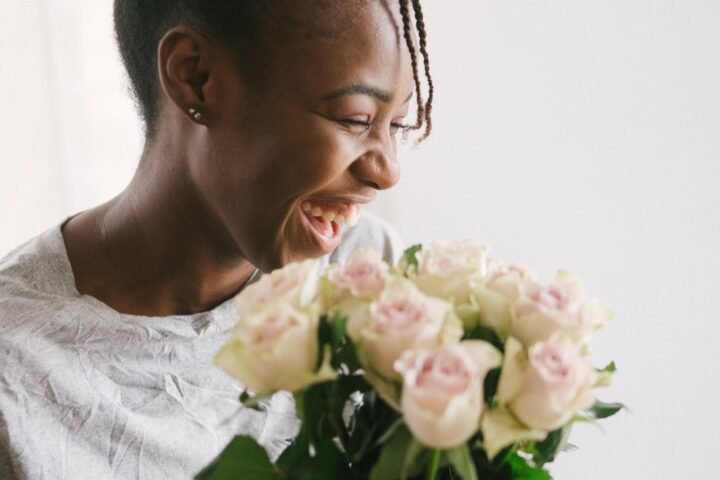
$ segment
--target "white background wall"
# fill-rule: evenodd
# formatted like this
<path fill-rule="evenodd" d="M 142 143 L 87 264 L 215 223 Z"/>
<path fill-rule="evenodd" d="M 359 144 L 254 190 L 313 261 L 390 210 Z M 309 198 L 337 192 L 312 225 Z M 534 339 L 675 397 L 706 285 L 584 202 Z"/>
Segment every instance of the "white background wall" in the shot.
<path fill-rule="evenodd" d="M 584 277 L 591 291 L 615 309 L 616 321 L 596 339 L 594 357 L 598 365 L 615 358 L 620 369 L 614 386 L 601 393 L 604 400 L 624 400 L 633 410 L 605 422 L 605 433 L 590 427 L 576 429 L 573 441 L 581 449 L 562 456 L 552 469 L 558 480 L 720 478 L 713 461 L 720 442 L 720 373 L 720 293 L 716 272 L 720 271 L 720 2 L 713 0 L 425 0 L 431 59 L 437 89 L 434 136 L 418 149 L 403 147 L 404 178 L 396 189 L 383 195 L 375 209 L 396 225 L 407 241 L 467 237 L 493 241 L 495 256 L 535 265 L 548 279 L 557 266 L 569 267 Z M 112 39 L 109 0 L 0 0 L 0 253 L 61 220 L 65 216 L 104 201 L 119 192 L 130 179 L 141 147 L 140 131 Z"/>

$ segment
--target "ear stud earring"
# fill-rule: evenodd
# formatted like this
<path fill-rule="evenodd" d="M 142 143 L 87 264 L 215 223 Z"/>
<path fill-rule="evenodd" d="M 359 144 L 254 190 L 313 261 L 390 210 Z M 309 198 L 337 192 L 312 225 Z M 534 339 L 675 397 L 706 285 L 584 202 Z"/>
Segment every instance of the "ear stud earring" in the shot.
<path fill-rule="evenodd" d="M 202 113 L 197 110 L 194 108 L 190 108 L 188 111 L 188 112 L 195 121 L 198 121 L 202 119 Z"/>

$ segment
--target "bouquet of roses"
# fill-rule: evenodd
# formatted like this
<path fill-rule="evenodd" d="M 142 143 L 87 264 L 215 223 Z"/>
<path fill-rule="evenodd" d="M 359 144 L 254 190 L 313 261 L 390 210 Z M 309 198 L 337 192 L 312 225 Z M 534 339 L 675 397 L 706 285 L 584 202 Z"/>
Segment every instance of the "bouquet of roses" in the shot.
<path fill-rule="evenodd" d="M 549 479 L 549 473 L 542 467 L 561 451 L 572 448 L 567 439 L 574 422 L 593 422 L 619 412 L 623 404 L 600 402 L 591 389 L 608 384 L 616 366 L 595 369 L 587 360 L 589 339 L 611 318 L 611 311 L 587 295 L 579 278 L 561 270 L 551 284 L 540 284 L 528 269 L 488 258 L 486 245 L 471 241 L 453 241 L 410 247 L 398 264 L 390 268 L 373 249 L 357 249 L 343 265 L 332 264 L 322 273 L 315 259 L 288 265 L 265 276 L 236 297 L 239 320 L 229 341 L 217 352 L 215 363 L 247 387 L 240 400 L 245 406 L 258 408 L 264 398 L 280 390 L 293 392 L 301 427 L 297 436 L 274 463 L 252 438 L 239 436 L 196 478 L 203 479 L 449 479 Z"/>

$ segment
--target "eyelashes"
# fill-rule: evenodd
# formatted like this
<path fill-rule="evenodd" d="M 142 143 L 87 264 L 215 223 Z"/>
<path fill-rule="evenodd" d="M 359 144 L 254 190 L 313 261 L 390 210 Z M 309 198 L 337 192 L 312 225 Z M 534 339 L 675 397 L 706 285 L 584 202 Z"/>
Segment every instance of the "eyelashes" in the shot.
<path fill-rule="evenodd" d="M 370 126 L 370 122 L 353 119 L 342 119 L 338 122 L 349 127 L 355 126 L 359 126 L 364 127 L 364 130 L 369 130 Z M 411 125 L 396 122 L 392 122 L 390 125 L 395 134 L 399 130 L 403 130 L 410 129 Z"/>

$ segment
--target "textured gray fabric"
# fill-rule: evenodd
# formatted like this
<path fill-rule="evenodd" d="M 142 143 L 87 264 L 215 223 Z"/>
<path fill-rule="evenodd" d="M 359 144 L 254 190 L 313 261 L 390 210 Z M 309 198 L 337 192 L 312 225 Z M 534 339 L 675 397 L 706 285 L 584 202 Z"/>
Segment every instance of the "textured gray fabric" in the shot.
<path fill-rule="evenodd" d="M 120 314 L 92 297 L 78 294 L 60 230 L 59 225 L 10 252 L 0 263 L 0 479 L 189 479 L 210 462 L 236 433 L 253 435 L 275 458 L 298 429 L 291 396 L 283 392 L 275 395 L 261 412 L 238 408 L 239 385 L 211 364 L 211 358 L 225 340 L 235 319 L 231 300 L 207 312 L 187 316 L 149 317 Z M 351 250 L 368 244 L 383 252 L 388 261 L 394 261 L 402 248 L 397 236 L 385 223 L 364 212 L 358 225 L 345 232 L 342 244 L 326 261 L 342 261 Z"/>

